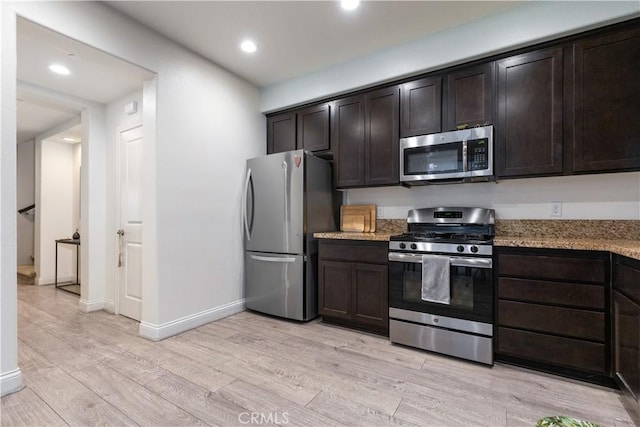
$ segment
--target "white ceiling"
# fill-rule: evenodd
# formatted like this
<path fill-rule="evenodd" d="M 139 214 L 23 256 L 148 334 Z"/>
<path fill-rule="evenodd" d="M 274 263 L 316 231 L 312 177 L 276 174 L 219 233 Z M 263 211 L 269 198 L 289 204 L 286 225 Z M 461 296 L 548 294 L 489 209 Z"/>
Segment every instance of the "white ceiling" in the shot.
<path fill-rule="evenodd" d="M 293 78 L 362 56 L 371 52 L 414 40 L 515 6 L 518 1 L 363 1 L 358 9 L 348 12 L 341 8 L 338 1 L 108 1 L 107 4 L 260 87 Z M 258 46 L 258 52 L 249 56 L 237 48 L 244 38 L 252 38 Z"/>
<path fill-rule="evenodd" d="M 297 77 L 383 49 L 407 42 L 513 7 L 518 1 L 364 1 L 356 11 L 345 12 L 336 1 L 111 1 L 105 3 L 260 87 Z M 19 17 L 17 29 L 18 63 L 17 77 L 20 82 L 97 103 L 108 103 L 140 88 L 143 81 L 153 78 L 148 71 Z M 66 106 L 57 105 L 50 97 L 18 93 L 18 142 L 26 141 L 79 113 Z M 258 45 L 258 52 L 249 56 L 237 48 L 244 38 L 252 38 Z M 55 62 L 65 65 L 72 71 L 70 76 L 53 75 L 46 67 Z"/>

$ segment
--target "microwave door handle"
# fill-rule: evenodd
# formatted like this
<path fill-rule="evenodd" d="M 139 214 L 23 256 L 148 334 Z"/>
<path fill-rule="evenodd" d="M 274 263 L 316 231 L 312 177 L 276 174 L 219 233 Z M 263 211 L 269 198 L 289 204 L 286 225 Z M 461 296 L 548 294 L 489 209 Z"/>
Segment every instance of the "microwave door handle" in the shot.
<path fill-rule="evenodd" d="M 466 140 L 461 143 L 463 144 L 462 151 L 462 155 L 463 159 L 462 160 L 463 168 L 463 172 L 467 172 L 468 170 L 468 161 L 467 146 L 467 142 Z"/>

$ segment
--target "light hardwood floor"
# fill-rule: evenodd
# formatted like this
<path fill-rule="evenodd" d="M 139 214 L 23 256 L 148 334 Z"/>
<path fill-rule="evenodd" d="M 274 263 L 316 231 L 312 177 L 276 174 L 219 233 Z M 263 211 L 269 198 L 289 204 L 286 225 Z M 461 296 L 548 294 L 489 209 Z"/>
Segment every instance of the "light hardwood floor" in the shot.
<path fill-rule="evenodd" d="M 23 372 L 25 388 L 2 399 L 1 426 L 112 425 L 174 426 L 181 425 L 257 425 L 274 424 L 297 426 L 413 425 L 420 426 L 532 426 L 542 416 L 567 415 L 609 426 L 633 426 L 633 422 L 623 408 L 620 395 L 617 391 L 498 364 L 492 368 L 391 344 L 385 338 L 325 324 L 318 320 L 302 324 L 244 312 L 156 343 L 137 337 L 137 322 L 103 312 L 84 314 L 77 311 L 77 296 L 50 287 L 19 285 L 19 364 Z"/>

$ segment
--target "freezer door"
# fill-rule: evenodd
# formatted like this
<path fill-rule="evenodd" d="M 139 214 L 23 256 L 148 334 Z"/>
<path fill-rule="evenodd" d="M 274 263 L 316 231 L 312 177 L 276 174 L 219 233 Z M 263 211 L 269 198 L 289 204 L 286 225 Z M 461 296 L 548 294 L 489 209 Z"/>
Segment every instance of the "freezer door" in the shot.
<path fill-rule="evenodd" d="M 305 320 L 304 297 L 304 257 L 296 255 L 280 255 L 250 252 L 245 252 L 245 302 L 246 308 L 273 315 L 296 320 Z"/>
<path fill-rule="evenodd" d="M 253 159 L 247 160 L 247 171 L 245 190 L 244 224 L 245 230 L 245 249 L 251 251 L 279 253 L 291 253 L 300 254 L 304 253 L 303 244 L 303 226 L 304 178 L 305 158 L 302 150 L 278 153 Z"/>

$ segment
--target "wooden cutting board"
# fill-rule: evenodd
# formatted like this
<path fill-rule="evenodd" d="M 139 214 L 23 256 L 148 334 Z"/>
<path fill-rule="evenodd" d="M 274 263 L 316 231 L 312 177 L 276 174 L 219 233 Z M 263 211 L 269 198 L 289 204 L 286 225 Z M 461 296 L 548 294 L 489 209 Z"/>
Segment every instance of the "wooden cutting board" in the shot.
<path fill-rule="evenodd" d="M 341 226 L 341 230 L 345 232 L 364 232 L 365 228 L 365 216 L 363 215 L 353 214 L 347 213 L 342 216 Z"/>
<path fill-rule="evenodd" d="M 352 231 L 371 232 L 375 232 L 376 228 L 376 205 L 341 205 L 341 231 Z M 359 230 L 360 227 L 359 222 L 361 216 L 363 219 L 363 223 L 362 230 Z"/>

